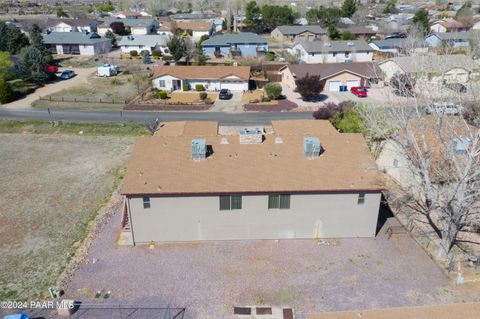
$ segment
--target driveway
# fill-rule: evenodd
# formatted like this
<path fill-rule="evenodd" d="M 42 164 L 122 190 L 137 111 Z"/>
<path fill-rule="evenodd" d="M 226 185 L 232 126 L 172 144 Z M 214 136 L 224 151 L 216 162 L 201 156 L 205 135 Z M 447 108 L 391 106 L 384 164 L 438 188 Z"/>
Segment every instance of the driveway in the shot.
<path fill-rule="evenodd" d="M 32 103 L 39 99 L 39 97 L 49 95 L 78 85 L 82 83 L 88 83 L 88 77 L 95 72 L 96 72 L 96 68 L 78 68 L 74 69 L 76 76 L 68 80 L 59 80 L 53 83 L 49 84 L 37 89 L 36 91 L 19 100 L 6 104 L 0 105 L 0 107 L 5 108 L 17 109 L 20 108 L 27 108 L 31 107 Z M 59 69 L 58 75 L 65 69 Z"/>
<path fill-rule="evenodd" d="M 107 301 L 95 299 L 95 291 L 112 291 L 108 302 L 116 304 L 134 304 L 140 306 L 166 306 L 187 307 L 185 318 L 233 318 L 233 306 L 257 305 L 294 307 L 298 318 L 305 318 L 305 314 L 317 312 L 435 304 L 463 300 L 468 301 L 478 297 L 473 294 L 464 294 L 448 280 L 434 263 L 407 234 L 395 235 L 390 239 L 358 238 L 322 241 L 312 240 L 291 240 L 225 241 L 159 244 L 151 249 L 147 246 L 126 247 L 116 245 L 120 226 L 120 215 L 118 211 L 94 241 L 86 259 L 73 276 L 71 282 L 65 290 L 66 298 L 80 300 L 85 303 L 103 303 Z"/>
<path fill-rule="evenodd" d="M 223 112 L 232 113 L 243 112 L 243 107 L 242 102 L 243 92 L 236 91 L 232 91 L 233 97 L 229 100 L 220 100 L 218 97 L 214 104 L 213 108 L 210 110 L 213 112 Z"/>

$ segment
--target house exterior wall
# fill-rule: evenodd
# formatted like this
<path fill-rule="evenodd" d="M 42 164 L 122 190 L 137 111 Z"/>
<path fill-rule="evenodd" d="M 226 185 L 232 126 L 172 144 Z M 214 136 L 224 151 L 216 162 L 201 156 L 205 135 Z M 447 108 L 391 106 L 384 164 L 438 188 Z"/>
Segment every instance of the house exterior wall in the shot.
<path fill-rule="evenodd" d="M 131 27 L 131 34 L 134 35 L 145 35 L 150 33 L 148 29 L 145 27 Z"/>
<path fill-rule="evenodd" d="M 330 82 L 335 82 L 340 81 L 340 85 L 345 86 L 350 85 L 346 82 L 349 81 L 358 81 L 360 86 L 366 84 L 366 81 L 361 77 L 357 75 L 352 74 L 348 72 L 344 72 L 337 75 L 327 79 L 324 88 L 327 92 L 330 85 Z"/>
<path fill-rule="evenodd" d="M 309 53 L 300 45 L 298 45 L 293 48 L 294 53 L 302 62 L 307 63 L 344 63 L 345 61 L 360 62 L 371 62 L 373 58 L 373 51 L 363 52 L 348 52 L 348 54 L 345 52 L 340 52 L 334 53 L 330 52 L 320 53 Z"/>
<path fill-rule="evenodd" d="M 257 48 L 263 48 L 266 52 L 268 49 L 268 45 L 252 44 L 240 44 L 235 47 L 241 51 L 241 56 L 245 56 L 254 57 L 258 56 L 257 52 Z M 203 49 L 205 55 L 210 56 L 214 56 L 215 54 L 215 48 L 217 47 L 219 48 L 222 55 L 226 56 L 230 55 L 230 46 L 204 46 Z"/>
<path fill-rule="evenodd" d="M 392 78 L 394 74 L 398 72 L 400 73 L 404 73 L 404 72 L 398 65 L 398 64 L 392 61 L 387 61 L 379 65 L 380 69 L 384 72 L 385 76 L 385 81 L 388 82 Z"/>
<path fill-rule="evenodd" d="M 107 27 L 103 26 L 105 27 L 97 27 L 97 33 L 100 35 L 104 36 L 108 31 L 112 31 L 111 28 Z"/>
<path fill-rule="evenodd" d="M 192 31 L 192 39 L 194 42 L 198 42 L 202 36 L 209 36 L 211 35 L 211 31 Z"/>
<path fill-rule="evenodd" d="M 291 195 L 290 209 L 268 209 L 268 195 L 254 195 L 242 196 L 242 209 L 238 210 L 219 211 L 219 196 L 150 197 L 151 208 L 143 209 L 143 197 L 131 197 L 127 199 L 133 235 L 135 243 L 192 241 L 209 240 L 289 239 L 298 238 L 331 238 L 354 237 L 375 237 L 381 193 L 366 193 L 364 204 L 357 204 L 359 193 L 317 194 L 311 194 Z"/>
<path fill-rule="evenodd" d="M 402 187 L 407 188 L 412 187 L 415 183 L 416 176 L 409 167 L 408 161 L 403 154 L 401 147 L 396 145 L 393 141 L 387 141 L 382 146 L 382 150 L 379 156 L 376 161 L 378 169 L 383 170 L 387 174 L 397 181 Z"/>
<path fill-rule="evenodd" d="M 168 91 L 172 91 L 173 89 L 173 80 L 179 80 L 178 78 L 168 75 L 164 75 L 166 76 L 159 77 L 152 80 L 152 86 L 157 89 L 167 90 Z M 160 81 L 165 81 L 165 85 L 164 86 L 160 85 Z"/>
<path fill-rule="evenodd" d="M 67 24 L 62 22 L 48 29 L 53 32 L 74 32 L 72 31 L 81 32 L 92 32 L 91 27 L 89 26 L 83 26 L 73 27 Z"/>
<path fill-rule="evenodd" d="M 199 84 L 204 86 L 206 91 L 218 91 L 224 88 L 229 89 L 232 91 L 244 91 L 248 90 L 248 80 L 243 80 L 236 78 L 232 77 L 232 78 L 221 79 L 215 80 L 199 79 L 183 80 L 181 84 L 189 84 L 191 89 L 194 90 L 196 85 Z M 167 75 L 154 79 L 152 82 L 153 87 L 159 89 L 170 91 L 174 90 L 173 84 L 173 80 L 180 80 L 176 78 L 168 75 Z M 165 86 L 161 86 L 160 83 L 161 80 L 165 81 Z M 182 90 L 182 87 L 178 88 Z"/>
<path fill-rule="evenodd" d="M 276 40 L 280 42 L 282 42 L 286 40 L 282 32 L 277 28 L 275 28 L 271 33 L 271 37 Z"/>
<path fill-rule="evenodd" d="M 462 68 L 453 68 L 442 75 L 438 75 L 434 76 L 431 77 L 431 82 L 436 83 L 456 83 L 467 84 L 470 78 L 470 72 Z"/>
<path fill-rule="evenodd" d="M 431 31 L 433 32 L 442 33 L 447 32 L 447 28 L 440 24 L 441 23 L 435 23 L 437 24 L 433 24 L 430 28 Z"/>
<path fill-rule="evenodd" d="M 282 83 L 293 90 L 296 88 L 295 78 L 294 77 L 290 69 L 290 68 L 287 67 L 280 72 L 282 76 Z"/>

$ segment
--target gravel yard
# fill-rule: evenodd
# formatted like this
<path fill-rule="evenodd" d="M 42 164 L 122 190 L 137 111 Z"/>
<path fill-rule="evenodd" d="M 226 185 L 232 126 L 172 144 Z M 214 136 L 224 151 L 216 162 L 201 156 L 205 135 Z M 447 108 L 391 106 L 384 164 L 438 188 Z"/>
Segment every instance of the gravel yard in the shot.
<path fill-rule="evenodd" d="M 299 319 L 312 312 L 429 304 L 479 299 L 479 294 L 465 293 L 454 287 L 439 269 L 407 235 L 395 235 L 391 240 L 359 239 L 344 239 L 321 242 L 313 240 L 205 242 L 201 243 L 156 245 L 152 250 L 145 246 L 128 247 L 115 245 L 119 233 L 120 217 L 118 212 L 106 226 L 91 248 L 88 258 L 76 273 L 66 291 L 66 296 L 90 303 L 106 303 L 105 299 L 97 300 L 93 297 L 98 290 L 112 291 L 108 302 L 116 304 L 160 307 L 168 305 L 187 308 L 185 318 L 232 318 L 233 306 L 260 305 L 294 307 Z"/>
<path fill-rule="evenodd" d="M 1 134 L 0 139 L 0 217 L 0 300 L 19 298 L 36 298 L 47 295 L 47 288 L 54 285 L 59 275 L 85 235 L 88 223 L 95 215 L 100 206 L 110 197 L 119 174 L 119 169 L 124 166 L 130 152 L 133 138 L 78 136 L 59 135 Z"/>

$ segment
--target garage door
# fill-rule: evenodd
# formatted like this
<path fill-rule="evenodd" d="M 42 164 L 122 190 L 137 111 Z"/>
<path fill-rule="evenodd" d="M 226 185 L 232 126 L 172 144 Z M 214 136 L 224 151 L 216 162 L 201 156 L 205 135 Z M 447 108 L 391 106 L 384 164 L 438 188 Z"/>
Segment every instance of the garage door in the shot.
<path fill-rule="evenodd" d="M 340 91 L 340 89 L 341 81 L 329 81 L 328 91 L 338 91 L 336 92 Z"/>
<path fill-rule="evenodd" d="M 243 81 L 223 81 L 221 84 L 221 88 L 224 88 L 229 89 L 232 91 L 243 91 L 248 89 L 248 85 L 244 84 L 247 82 Z"/>
<path fill-rule="evenodd" d="M 350 91 L 351 86 L 352 87 L 360 86 L 360 81 L 358 80 L 348 80 L 346 81 L 347 87 Z"/>

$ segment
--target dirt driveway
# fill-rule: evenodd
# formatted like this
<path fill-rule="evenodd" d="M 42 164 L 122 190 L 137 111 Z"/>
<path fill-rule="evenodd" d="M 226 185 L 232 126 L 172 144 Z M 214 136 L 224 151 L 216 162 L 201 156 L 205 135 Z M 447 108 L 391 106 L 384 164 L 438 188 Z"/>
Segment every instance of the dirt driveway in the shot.
<path fill-rule="evenodd" d="M 233 306 L 258 305 L 294 307 L 298 318 L 305 318 L 304 314 L 324 311 L 331 311 L 431 304 L 476 299 L 474 295 L 463 294 L 447 279 L 428 256 L 406 235 L 397 235 L 390 240 L 367 238 L 333 240 L 326 242 L 311 240 L 226 241 L 156 245 L 153 249 L 143 246 L 129 247 L 116 245 L 120 224 L 120 213 L 107 223 L 105 228 L 93 244 L 86 261 L 80 266 L 66 290 L 66 297 L 88 303 L 134 304 L 140 306 L 160 306 L 187 307 L 186 318 L 233 318 Z M 95 299 L 95 291 L 111 291 L 109 300 Z"/>
<path fill-rule="evenodd" d="M 34 102 L 41 96 L 45 96 L 76 86 L 80 84 L 87 83 L 88 78 L 92 73 L 96 72 L 96 68 L 76 68 L 78 69 L 73 69 L 76 74 L 76 76 L 68 80 L 59 80 L 53 83 L 45 85 L 45 86 L 38 89 L 34 92 L 23 98 L 7 104 L 1 105 L 1 107 L 8 108 L 18 109 L 19 108 L 30 108 L 33 102 Z M 65 69 L 59 69 L 58 75 Z"/>

